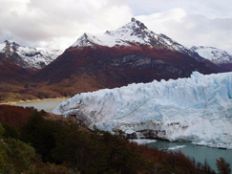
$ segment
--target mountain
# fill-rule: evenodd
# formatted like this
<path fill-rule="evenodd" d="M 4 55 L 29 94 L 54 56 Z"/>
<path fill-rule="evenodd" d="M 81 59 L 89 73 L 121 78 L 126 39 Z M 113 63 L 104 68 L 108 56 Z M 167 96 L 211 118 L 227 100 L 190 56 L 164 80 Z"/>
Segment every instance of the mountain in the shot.
<path fill-rule="evenodd" d="M 58 56 L 59 52 L 58 50 L 47 51 L 40 49 L 23 46 L 22 46 L 15 42 L 5 41 L 4 42 L 0 44 L 0 51 L 1 57 L 0 61 L 7 61 L 19 66 L 25 69 L 40 69 L 44 67 L 50 63 Z"/>
<path fill-rule="evenodd" d="M 4 41 L 6 42 L 0 43 L 0 101 L 6 101 L 23 99 L 27 99 L 35 97 L 37 98 L 44 93 L 40 92 L 45 90 L 35 86 L 39 85 L 32 82 L 33 76 L 42 68 L 43 68 L 48 64 L 55 59 L 59 51 L 45 51 L 41 49 L 33 48 L 20 45 L 14 42 L 8 41 Z"/>
<path fill-rule="evenodd" d="M 15 42 L 7 41 L 2 42 L 4 43 L 0 43 L 0 79 L 2 83 L 5 82 L 10 83 L 14 82 L 23 83 L 30 81 L 32 76 L 33 75 L 39 70 L 43 68 L 51 62 L 56 58 L 60 51 L 57 50 L 47 51 L 41 49 L 23 46 L 22 46 Z M 0 89 L 5 88 L 0 85 Z"/>
<path fill-rule="evenodd" d="M 166 79 L 191 76 L 189 75 L 194 71 L 198 71 L 207 74 L 219 71 L 218 66 L 202 58 L 196 53 L 186 48 L 180 44 L 174 41 L 169 37 L 162 34 L 157 34 L 150 30 L 141 22 L 133 18 L 132 18 L 131 22 L 114 31 L 107 31 L 103 34 L 99 35 L 84 34 L 70 47 L 60 56 L 54 61 L 38 73 L 35 78 L 40 81 L 46 81 L 50 84 L 59 84 L 59 87 L 72 88 L 72 94 L 76 92 L 90 91 L 105 88 L 110 88 L 122 86 L 132 83 L 145 82 L 149 82 L 155 79 L 159 80 Z M 68 93 L 69 93 L 69 90 L 63 90 Z"/>
<path fill-rule="evenodd" d="M 86 33 L 77 40 L 71 47 L 84 47 L 91 46 L 89 47 L 100 46 L 110 47 L 121 46 L 133 46 L 137 44 L 139 45 L 148 46 L 159 48 L 163 48 L 171 50 L 177 50 L 181 52 L 189 52 L 186 48 L 174 41 L 170 38 L 162 34 L 157 34 L 152 31 L 148 30 L 148 29 L 143 23 L 139 21 L 134 18 L 132 18 L 130 23 L 129 23 L 122 27 L 114 31 L 107 31 L 103 34 L 98 36 L 95 36 L 90 34 L 86 34 Z"/>
<path fill-rule="evenodd" d="M 28 80 L 31 75 L 35 73 L 35 70 L 25 69 L 15 64 L 10 62 L 0 60 L 0 81 L 3 82 L 17 81 L 18 82 L 26 80 Z M 3 58 L 0 54 L 0 59 L 3 59 L 4 57 Z"/>
<path fill-rule="evenodd" d="M 222 64 L 228 64 L 232 63 L 232 55 L 225 51 L 217 48 L 211 47 L 200 46 L 196 47 L 198 46 L 194 46 L 190 49 L 195 52 L 196 52 L 202 57 L 213 62 L 213 63 L 221 65 Z"/>
<path fill-rule="evenodd" d="M 121 132 L 132 138 L 161 138 L 171 140 L 186 140 L 198 144 L 216 147 L 228 148 L 232 149 L 231 138 L 232 140 L 232 117 L 231 113 L 232 105 L 232 73 L 223 73 L 207 75 L 203 75 L 195 71 L 190 78 L 184 78 L 175 80 L 163 81 L 155 81 L 148 83 L 132 84 L 124 87 L 112 89 L 105 89 L 90 93 L 84 93 L 78 94 L 59 105 L 53 112 L 57 114 L 74 117 L 81 121 L 92 129 L 96 128 L 102 130 L 116 133 Z"/>
<path fill-rule="evenodd" d="M 114 31 L 108 31 L 108 29 L 105 33 L 96 36 L 94 35 L 84 33 L 80 38 L 78 38 L 76 42 L 71 46 L 72 48 L 89 47 L 105 46 L 106 47 L 120 47 L 125 46 L 123 47 L 138 46 L 143 46 L 154 47 L 158 49 L 167 49 L 167 50 L 180 52 L 188 55 L 193 56 L 196 58 L 200 58 L 194 52 L 186 48 L 182 45 L 173 40 L 167 36 L 163 34 L 157 34 L 147 28 L 143 23 L 139 21 L 134 18 L 132 18 L 130 23 L 129 23 Z"/>

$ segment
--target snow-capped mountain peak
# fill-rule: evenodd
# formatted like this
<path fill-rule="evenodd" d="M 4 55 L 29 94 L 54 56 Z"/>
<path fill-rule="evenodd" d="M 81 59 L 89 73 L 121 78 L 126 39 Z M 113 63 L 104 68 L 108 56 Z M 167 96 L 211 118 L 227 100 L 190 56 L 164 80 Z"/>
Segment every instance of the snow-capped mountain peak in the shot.
<path fill-rule="evenodd" d="M 79 46 L 79 47 L 92 46 L 96 44 L 95 41 L 96 43 L 97 38 L 94 36 L 90 34 L 84 33 L 76 42 L 75 44 Z"/>
<path fill-rule="evenodd" d="M 132 18 L 131 21 L 130 25 L 131 24 L 133 23 L 135 27 L 135 28 L 146 29 L 147 29 L 147 28 L 143 23 L 138 20 L 134 18 Z"/>
<path fill-rule="evenodd" d="M 138 20 L 134 18 L 132 18 L 130 22 L 123 26 L 115 30 L 111 31 L 106 31 L 105 33 L 98 35 L 85 34 L 80 37 L 71 47 L 93 47 L 98 45 L 103 46 L 109 47 L 122 46 L 143 45 L 151 47 L 162 48 L 184 52 L 187 52 L 187 49 L 167 36 L 163 34 L 157 34 L 147 28 L 143 23 Z"/>
<path fill-rule="evenodd" d="M 214 47 L 198 46 L 194 46 L 190 49 L 195 52 L 196 52 L 202 57 L 211 61 L 216 64 L 221 64 L 232 63 L 232 55 L 225 51 Z"/>
<path fill-rule="evenodd" d="M 130 23 L 129 23 L 114 31 L 109 32 L 111 31 L 106 32 L 106 34 L 113 35 L 120 37 L 120 35 L 123 36 L 131 37 L 134 36 L 143 40 L 147 39 L 148 38 L 152 36 L 150 35 L 154 35 L 156 34 L 151 31 L 149 31 L 147 27 L 141 22 L 137 20 L 134 18 L 132 18 Z"/>
<path fill-rule="evenodd" d="M 42 49 L 35 48 L 23 46 L 15 42 L 6 40 L 2 43 L 0 43 L 0 54 L 3 54 L 6 59 L 10 60 L 20 66 L 24 68 L 33 68 L 40 69 L 47 65 L 55 59 L 60 53 L 60 51 L 58 50 L 53 50 L 49 51 Z"/>
<path fill-rule="evenodd" d="M 16 51 L 18 48 L 19 46 L 20 45 L 15 42 L 13 42 L 6 40 L 1 44 L 0 49 L 1 47 L 0 52 L 4 52 L 6 56 L 7 57 L 12 56 L 14 51 Z"/>

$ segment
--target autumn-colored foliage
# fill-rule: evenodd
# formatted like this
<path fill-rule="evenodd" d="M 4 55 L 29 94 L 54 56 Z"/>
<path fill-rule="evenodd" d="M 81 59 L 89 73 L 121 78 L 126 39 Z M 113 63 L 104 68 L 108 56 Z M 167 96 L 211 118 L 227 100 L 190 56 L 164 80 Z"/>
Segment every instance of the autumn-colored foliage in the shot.
<path fill-rule="evenodd" d="M 215 162 L 217 162 L 217 166 L 218 168 L 219 174 L 231 174 L 231 169 L 229 164 L 222 158 L 219 159 Z"/>
<path fill-rule="evenodd" d="M 0 144 L 3 148 L 0 149 L 0 165 L 6 165 L 4 170 L 8 170 L 9 164 L 16 173 L 21 172 L 31 174 L 48 173 L 69 174 L 73 173 L 94 174 L 169 174 L 173 173 L 178 174 L 216 174 L 207 164 L 199 164 L 189 159 L 181 153 L 172 153 L 151 149 L 147 147 L 128 142 L 124 137 L 112 135 L 108 133 L 99 131 L 92 131 L 78 124 L 70 119 L 62 119 L 43 112 L 38 112 L 32 109 L 26 109 L 9 106 L 5 106 L 1 108 L 1 113 L 7 113 L 7 116 L 14 115 L 10 121 L 1 115 L 2 130 L 0 128 Z M 220 159 L 218 163 L 220 174 L 227 174 L 228 170 L 228 165 Z M 12 158 L 13 153 L 19 153 L 16 157 Z M 6 143 L 8 148 L 9 152 L 8 154 L 5 148 Z M 16 132 L 16 136 L 11 132 Z M 23 125 L 16 124 L 16 122 L 20 123 Z"/>
<path fill-rule="evenodd" d="M 35 112 L 35 110 L 26 108 L 27 109 L 20 107 L 14 106 L 14 107 L 7 105 L 0 105 L 0 122 L 8 125 L 12 127 L 21 127 L 25 125 L 27 123 L 33 112 Z"/>

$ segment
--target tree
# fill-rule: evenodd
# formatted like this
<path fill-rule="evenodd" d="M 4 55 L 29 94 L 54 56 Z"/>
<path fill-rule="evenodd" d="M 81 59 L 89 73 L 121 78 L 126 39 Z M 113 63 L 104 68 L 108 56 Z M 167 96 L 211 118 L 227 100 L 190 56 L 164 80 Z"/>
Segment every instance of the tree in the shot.
<path fill-rule="evenodd" d="M 220 174 L 231 174 L 231 170 L 230 166 L 223 158 L 219 158 L 218 160 L 217 158 L 217 166 L 219 173 Z"/>
<path fill-rule="evenodd" d="M 5 131 L 4 128 L 0 122 L 0 138 L 2 138 L 2 136 L 3 136 Z"/>

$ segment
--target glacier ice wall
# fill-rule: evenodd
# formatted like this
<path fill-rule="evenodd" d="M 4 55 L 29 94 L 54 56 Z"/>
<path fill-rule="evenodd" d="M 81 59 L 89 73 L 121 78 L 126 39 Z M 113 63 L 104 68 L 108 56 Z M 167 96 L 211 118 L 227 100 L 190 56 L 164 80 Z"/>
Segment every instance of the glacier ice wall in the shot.
<path fill-rule="evenodd" d="M 112 89 L 105 89 L 90 93 L 84 93 L 78 94 L 59 105 L 53 112 L 57 114 L 62 114 L 66 116 L 76 116 L 91 128 L 96 128 L 107 131 L 114 132 L 120 130 L 128 134 L 135 132 L 142 132 L 145 130 L 152 130 L 156 132 L 155 136 L 171 140 L 187 140 L 194 143 L 216 147 L 232 148 L 232 73 L 227 73 L 207 75 L 203 75 L 195 71 L 190 78 L 186 78 L 166 81 L 154 81 L 150 83 L 142 84 L 131 84 L 124 87 Z"/>

